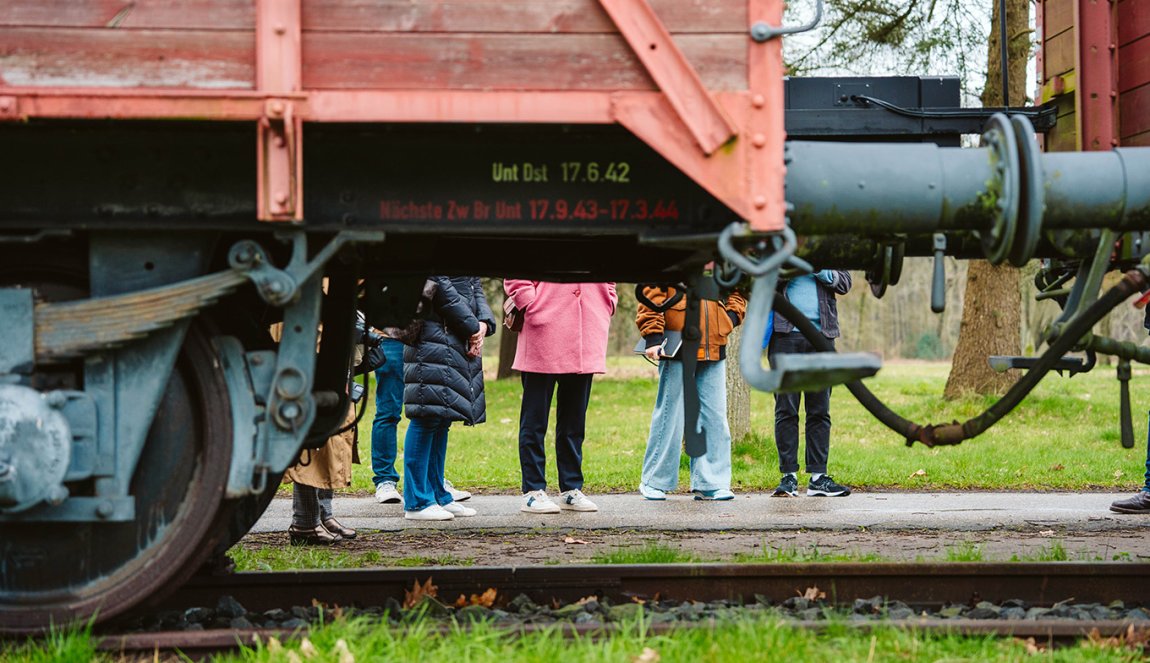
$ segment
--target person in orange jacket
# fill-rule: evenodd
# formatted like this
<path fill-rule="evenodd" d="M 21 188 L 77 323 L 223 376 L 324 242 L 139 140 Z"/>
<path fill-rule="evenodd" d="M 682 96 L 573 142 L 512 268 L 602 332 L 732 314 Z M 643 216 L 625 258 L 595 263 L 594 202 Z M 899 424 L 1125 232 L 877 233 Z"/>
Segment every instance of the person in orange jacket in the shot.
<path fill-rule="evenodd" d="M 702 334 L 698 351 L 695 378 L 700 401 L 699 430 L 706 432 L 707 453 L 690 461 L 690 487 L 696 500 L 731 501 L 731 439 L 726 410 L 726 337 L 742 322 L 747 302 L 737 291 L 720 301 L 702 300 L 700 326 Z M 639 489 L 641 495 L 648 500 L 666 500 L 666 493 L 676 489 L 684 428 L 683 369 L 680 352 L 673 348 L 666 352 L 666 332 L 681 332 L 685 326 L 686 299 L 682 298 L 667 311 L 660 313 L 639 302 L 636 323 L 644 340 L 646 357 L 659 365 L 659 385 L 650 428 Z M 675 288 L 647 287 L 643 294 L 657 307 L 675 296 Z"/>

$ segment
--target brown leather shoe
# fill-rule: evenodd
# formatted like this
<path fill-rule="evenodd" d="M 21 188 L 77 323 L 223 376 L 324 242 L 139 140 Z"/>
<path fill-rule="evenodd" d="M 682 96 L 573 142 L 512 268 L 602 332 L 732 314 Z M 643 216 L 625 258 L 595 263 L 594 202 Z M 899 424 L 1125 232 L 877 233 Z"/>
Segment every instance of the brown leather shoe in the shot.
<path fill-rule="evenodd" d="M 330 532 L 338 535 L 345 539 L 352 539 L 356 538 L 357 534 L 356 530 L 344 526 L 333 517 L 322 522 L 322 526 Z"/>
<path fill-rule="evenodd" d="M 332 532 L 327 529 L 322 524 L 310 529 L 298 529 L 293 526 L 288 529 L 291 544 L 296 545 L 331 545 L 341 542 L 343 538 L 340 534 Z"/>
<path fill-rule="evenodd" d="M 1120 513 L 1141 514 L 1150 514 L 1150 492 L 1141 490 L 1132 497 L 1113 502 L 1110 508 L 1111 511 Z"/>

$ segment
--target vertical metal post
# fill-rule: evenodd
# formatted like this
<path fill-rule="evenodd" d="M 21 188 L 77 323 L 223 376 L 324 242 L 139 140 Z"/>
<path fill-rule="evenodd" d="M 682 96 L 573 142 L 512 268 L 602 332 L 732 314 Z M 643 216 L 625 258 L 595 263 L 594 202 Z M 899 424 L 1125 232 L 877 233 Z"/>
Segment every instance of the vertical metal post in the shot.
<path fill-rule="evenodd" d="M 1001 80 L 1003 103 L 1003 107 L 1009 108 L 1009 55 L 1008 40 L 1007 17 L 1007 0 L 999 0 L 999 30 L 1000 46 L 1001 68 Z"/>
<path fill-rule="evenodd" d="M 302 64 L 300 0 L 257 0 L 256 25 L 257 54 L 256 89 L 267 94 L 263 118 L 259 120 L 257 155 L 258 218 L 267 221 L 302 221 L 302 123 L 296 113 L 290 96 L 300 92 Z"/>
<path fill-rule="evenodd" d="M 1078 122 L 1080 146 L 1081 150 L 1108 150 L 1117 145 L 1117 96 L 1117 41 L 1114 8 L 1110 0 L 1077 0 L 1075 7 L 1078 45 L 1076 51 L 1077 91 L 1075 100 Z"/>

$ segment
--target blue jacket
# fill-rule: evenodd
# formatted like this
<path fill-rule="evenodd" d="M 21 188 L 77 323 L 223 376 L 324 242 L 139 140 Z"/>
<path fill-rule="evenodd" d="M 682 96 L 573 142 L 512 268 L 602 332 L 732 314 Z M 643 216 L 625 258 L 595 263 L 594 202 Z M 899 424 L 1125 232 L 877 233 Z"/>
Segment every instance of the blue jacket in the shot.
<path fill-rule="evenodd" d="M 830 270 L 833 274 L 832 281 L 828 284 L 816 278 L 820 324 L 821 330 L 824 336 L 833 339 L 840 336 L 837 309 L 836 294 L 846 294 L 851 289 L 853 283 L 852 278 L 848 272 L 843 270 Z M 794 330 L 795 326 L 787 319 L 776 313 L 774 317 L 774 334 L 788 333 Z M 785 282 L 780 282 L 776 297 L 782 297 L 786 289 Z"/>
<path fill-rule="evenodd" d="M 404 403 L 407 417 L 437 417 L 476 425 L 485 421 L 485 402 L 482 358 L 467 356 L 468 339 L 479 330 L 480 320 L 487 324 L 487 337 L 495 333 L 495 318 L 486 300 L 480 279 L 476 277 L 432 277 L 437 286 L 432 307 L 424 323 L 417 344 L 404 348 Z"/>

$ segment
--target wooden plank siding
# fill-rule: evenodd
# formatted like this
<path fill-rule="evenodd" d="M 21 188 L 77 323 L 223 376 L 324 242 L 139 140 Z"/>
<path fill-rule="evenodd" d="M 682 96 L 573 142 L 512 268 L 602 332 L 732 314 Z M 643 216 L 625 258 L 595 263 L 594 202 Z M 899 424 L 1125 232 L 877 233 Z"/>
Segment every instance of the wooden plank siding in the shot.
<path fill-rule="evenodd" d="M 392 33 L 309 33 L 303 33 L 304 62 L 303 83 L 306 89 L 370 88 L 385 89 L 623 90 L 654 89 L 654 84 L 621 35 L 589 35 L 454 34 L 450 38 L 434 39 L 419 35 Z M 705 86 L 712 90 L 746 89 L 745 63 L 746 38 L 742 36 L 679 35 L 674 40 L 698 72 Z"/>
<path fill-rule="evenodd" d="M 1116 7 L 1119 49 L 1119 143 L 1124 146 L 1150 145 L 1150 4 L 1144 0 L 1121 0 Z"/>
<path fill-rule="evenodd" d="M 1048 40 L 1074 27 L 1074 0 L 1046 0 L 1043 4 L 1043 22 L 1044 38 Z"/>
<path fill-rule="evenodd" d="M 255 81 L 255 54 L 254 31 L 60 28 L 42 27 L 0 27 L 0 85 L 60 87 L 162 87 L 208 89 L 252 89 Z"/>
<path fill-rule="evenodd" d="M 255 30 L 255 8 L 253 0 L 136 0 L 132 3 L 125 0 L 3 0 L 0 4 L 0 26 L 23 27 L 49 27 L 146 29 L 215 30 Z"/>
<path fill-rule="evenodd" d="M 1075 69 L 1075 55 L 1077 44 L 1075 30 L 1066 30 L 1045 41 L 1044 65 L 1045 69 L 1045 79 L 1048 80 L 1057 75 L 1062 75 Z"/>
<path fill-rule="evenodd" d="M 304 89 L 517 90 L 652 90 L 655 85 L 597 0 L 301 0 Z M 0 85 L 54 87 L 182 87 L 202 89 L 253 89 L 255 80 L 255 3 L 251 0 L 31 0 L 0 0 Z M 653 7 L 709 90 L 746 90 L 747 21 L 745 0 L 651 0 Z"/>
<path fill-rule="evenodd" d="M 305 31 L 486 33 L 617 33 L 615 27 L 597 0 L 421 0 L 302 0 L 302 26 Z M 746 34 L 748 26 L 745 0 L 650 0 L 652 8 L 672 34 L 691 33 L 709 33 Z"/>

